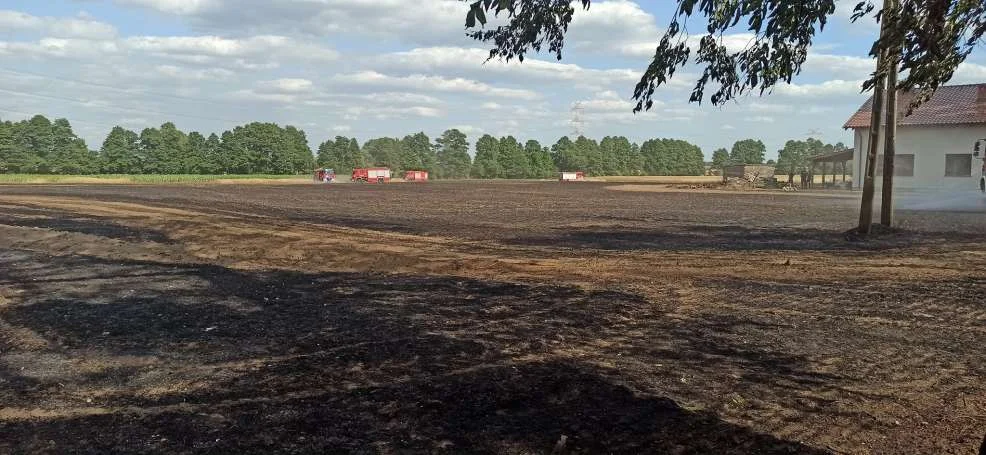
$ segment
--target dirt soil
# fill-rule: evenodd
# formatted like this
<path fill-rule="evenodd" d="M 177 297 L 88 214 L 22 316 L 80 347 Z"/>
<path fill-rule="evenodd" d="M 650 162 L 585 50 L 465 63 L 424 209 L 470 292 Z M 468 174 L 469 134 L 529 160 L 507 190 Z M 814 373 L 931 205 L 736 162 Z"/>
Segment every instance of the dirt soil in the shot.
<path fill-rule="evenodd" d="M 271 186 L 0 186 L 0 453 L 699 453 L 881 453 L 975 454 L 986 433 L 986 212 L 899 212 L 901 231 L 863 242 L 842 234 L 855 220 L 858 200 L 841 196 L 611 191 L 602 183 L 434 183 L 430 184 Z"/>

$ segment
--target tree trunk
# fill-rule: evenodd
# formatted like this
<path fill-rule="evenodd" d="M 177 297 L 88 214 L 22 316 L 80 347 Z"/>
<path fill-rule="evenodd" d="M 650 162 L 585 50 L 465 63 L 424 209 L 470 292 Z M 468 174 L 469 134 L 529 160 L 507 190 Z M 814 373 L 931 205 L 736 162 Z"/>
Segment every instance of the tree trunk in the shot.
<path fill-rule="evenodd" d="M 885 135 L 881 214 L 881 224 L 890 228 L 894 223 L 893 190 L 894 169 L 896 145 L 897 115 L 897 84 L 899 52 L 895 49 L 894 51 L 887 51 L 885 55 L 887 70 L 887 81 L 886 126 Z M 896 0 L 886 0 L 885 9 L 896 8 Z M 886 13 L 883 20 L 887 20 Z"/>
<path fill-rule="evenodd" d="M 884 72 L 886 52 L 881 52 L 877 61 L 876 80 L 871 111 L 871 120 L 869 140 L 863 184 L 863 191 L 860 211 L 858 231 L 861 234 L 869 234 L 871 230 L 873 213 L 873 204 L 875 192 L 875 171 L 883 113 L 886 78 Z M 884 22 L 881 31 L 881 36 L 886 36 L 886 23 Z"/>

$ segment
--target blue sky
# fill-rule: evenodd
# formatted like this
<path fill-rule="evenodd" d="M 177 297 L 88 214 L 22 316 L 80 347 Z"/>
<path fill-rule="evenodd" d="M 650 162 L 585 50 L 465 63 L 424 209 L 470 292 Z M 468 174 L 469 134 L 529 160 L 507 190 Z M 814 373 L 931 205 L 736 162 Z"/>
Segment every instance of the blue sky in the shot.
<path fill-rule="evenodd" d="M 877 29 L 870 18 L 853 25 L 847 20 L 855 0 L 845 0 L 814 48 L 800 78 L 764 97 L 749 96 L 723 107 L 687 103 L 695 72 L 690 67 L 657 93 L 658 104 L 651 112 L 633 116 L 630 94 L 672 12 L 672 1 L 594 0 L 589 12 L 579 11 L 570 30 L 563 62 L 543 54 L 520 64 L 484 63 L 486 48 L 464 37 L 462 26 L 466 4 L 457 0 L 422 0 L 412 9 L 402 0 L 52 0 L 6 0 L 0 8 L 0 117 L 15 120 L 35 113 L 68 118 L 93 149 L 98 149 L 106 133 L 116 124 L 136 130 L 170 121 L 187 131 L 219 132 L 253 120 L 292 124 L 305 130 L 314 149 L 321 141 L 339 135 L 368 139 L 423 131 L 434 137 L 450 126 L 464 130 L 473 142 L 483 133 L 539 140 L 546 145 L 571 132 L 571 108 L 575 102 L 584 106 L 585 129 L 588 136 L 625 135 L 636 141 L 664 137 L 684 139 L 700 145 L 706 154 L 748 137 L 763 139 L 771 156 L 789 139 L 804 139 L 809 133 L 828 142 L 852 141 L 841 125 L 864 100 L 858 88 L 873 66 L 866 54 Z M 986 67 L 978 53 L 959 72 L 954 83 L 986 82 Z M 742 28 L 726 42 L 745 43 Z"/>

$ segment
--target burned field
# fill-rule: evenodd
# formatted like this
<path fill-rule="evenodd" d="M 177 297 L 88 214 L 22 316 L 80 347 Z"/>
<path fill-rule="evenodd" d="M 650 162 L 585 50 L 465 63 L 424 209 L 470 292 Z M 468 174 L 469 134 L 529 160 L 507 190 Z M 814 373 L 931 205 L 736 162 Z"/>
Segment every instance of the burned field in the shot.
<path fill-rule="evenodd" d="M 685 192 L 613 192 L 598 184 L 510 183 L 355 186 L 9 186 L 0 193 L 0 452 L 291 453 L 353 452 L 358 453 L 975 453 L 986 432 L 986 215 L 972 212 L 900 212 L 903 231 L 871 242 L 848 241 L 841 233 L 855 220 L 855 197 Z"/>

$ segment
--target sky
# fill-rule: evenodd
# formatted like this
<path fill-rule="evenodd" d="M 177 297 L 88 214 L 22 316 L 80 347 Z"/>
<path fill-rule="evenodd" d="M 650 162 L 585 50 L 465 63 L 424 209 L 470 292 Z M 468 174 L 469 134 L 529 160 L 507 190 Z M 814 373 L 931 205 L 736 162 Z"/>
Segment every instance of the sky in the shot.
<path fill-rule="evenodd" d="M 573 106 L 580 103 L 586 136 L 623 135 L 638 143 L 651 138 L 680 138 L 699 145 L 708 157 L 716 149 L 746 138 L 763 139 L 772 158 L 788 139 L 814 138 L 851 144 L 852 135 L 841 126 L 865 100 L 860 86 L 875 64 L 866 54 L 878 30 L 870 17 L 854 24 L 848 20 L 856 0 L 842 0 L 834 19 L 817 38 L 801 75 L 764 96 L 745 96 L 722 107 L 687 102 L 698 68 L 685 68 L 656 93 L 653 110 L 633 115 L 631 93 L 671 17 L 673 1 L 594 0 L 588 12 L 579 9 L 568 33 L 562 62 L 547 54 L 531 56 L 523 63 L 485 62 L 489 48 L 464 36 L 464 18 L 469 5 L 459 0 L 49 0 L 4 0 L 0 6 L 0 119 L 18 120 L 40 113 L 53 118 L 67 117 L 92 149 L 98 149 L 111 127 L 118 125 L 137 131 L 171 121 L 184 131 L 221 132 L 254 120 L 294 125 L 305 130 L 313 150 L 321 141 L 341 135 L 365 140 L 381 136 L 401 137 L 421 130 L 433 138 L 452 126 L 464 131 L 472 144 L 482 134 L 540 140 L 546 146 L 573 132 Z M 952 83 L 986 82 L 986 61 L 980 51 L 961 67 Z M 725 41 L 740 46 L 750 39 L 740 28 Z"/>

